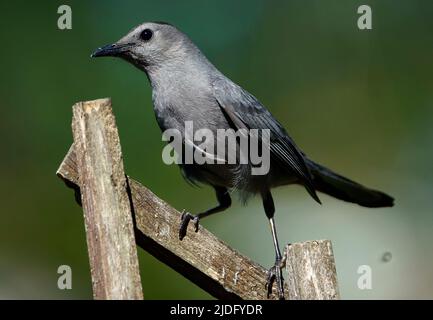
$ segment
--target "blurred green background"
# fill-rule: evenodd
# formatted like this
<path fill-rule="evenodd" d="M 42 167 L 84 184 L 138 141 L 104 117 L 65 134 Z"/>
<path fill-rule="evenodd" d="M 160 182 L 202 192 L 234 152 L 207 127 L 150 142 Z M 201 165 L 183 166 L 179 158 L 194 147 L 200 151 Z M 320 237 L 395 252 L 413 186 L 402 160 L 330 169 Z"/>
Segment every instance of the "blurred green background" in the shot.
<path fill-rule="evenodd" d="M 71 143 L 71 106 L 78 101 L 112 96 L 128 174 L 139 180 L 176 208 L 197 212 L 216 204 L 211 188 L 192 188 L 183 181 L 177 167 L 164 165 L 161 160 L 162 142 L 151 104 L 151 92 L 145 75 L 125 62 L 115 59 L 92 60 L 89 55 L 97 47 L 117 40 L 136 25 L 144 21 L 159 20 L 173 23 L 190 36 L 216 66 L 228 76 L 258 97 L 286 127 L 299 146 L 312 158 L 361 183 L 386 191 L 397 199 L 393 209 L 367 209 L 341 202 L 321 194 L 323 206 L 317 205 L 301 187 L 286 187 L 274 191 L 281 243 L 327 238 L 333 241 L 342 298 L 346 299 L 385 298 L 433 298 L 433 253 L 430 245 L 433 239 L 432 139 L 433 135 L 433 1 L 360 1 L 324 0 L 268 1 L 260 0 L 238 1 L 165 1 L 27 1 L 1 2 L 0 145 L 0 298 L 51 298 L 62 299 L 91 298 L 91 284 L 81 208 L 74 203 L 73 194 L 56 176 L 55 172 Z M 245 208 L 236 203 L 229 211 L 202 221 L 205 226 L 230 245 L 268 268 L 274 260 L 271 237 L 259 199 L 253 199 Z M 145 298 L 211 298 L 208 294 L 140 249 L 139 254 Z M 369 3 L 373 12 L 373 31 L 360 31 L 357 27 L 357 7 Z M 60 291 L 57 287 L 57 267 L 64 264 L 71 265 L 73 273 L 73 290 Z M 59 30 L 57 9 L 62 3 L 72 6 L 72 30 Z M 359 265 L 369 265 L 372 269 L 372 290 L 360 290 L 357 286 Z M 392 253 L 391 261 L 382 260 L 385 253 Z"/>

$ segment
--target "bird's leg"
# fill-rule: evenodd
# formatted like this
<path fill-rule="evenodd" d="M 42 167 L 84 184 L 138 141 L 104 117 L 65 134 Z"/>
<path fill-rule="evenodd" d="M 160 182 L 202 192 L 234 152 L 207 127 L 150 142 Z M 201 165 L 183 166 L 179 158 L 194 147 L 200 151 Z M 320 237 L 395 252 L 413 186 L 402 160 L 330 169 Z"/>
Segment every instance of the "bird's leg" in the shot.
<path fill-rule="evenodd" d="M 185 236 L 187 232 L 187 228 L 190 220 L 192 220 L 195 226 L 195 232 L 197 232 L 199 227 L 199 221 L 200 219 L 215 213 L 223 211 L 231 206 L 231 199 L 227 189 L 223 187 L 214 187 L 219 205 L 196 215 L 192 215 L 184 210 L 181 217 L 181 221 L 179 231 L 179 239 L 182 240 Z"/>
<path fill-rule="evenodd" d="M 284 299 L 284 280 L 282 274 L 282 270 L 284 263 L 279 246 L 276 230 L 274 218 L 274 214 L 275 210 L 274 203 L 270 191 L 268 191 L 262 195 L 263 200 L 263 204 L 265 211 L 267 217 L 268 217 L 272 235 L 275 252 L 276 257 L 274 266 L 268 271 L 268 275 L 266 285 L 267 295 L 268 299 L 272 291 L 273 283 L 276 282 L 278 294 L 280 300 Z"/>
<path fill-rule="evenodd" d="M 199 223 L 199 219 L 198 215 L 196 216 L 195 216 L 184 210 L 183 209 L 181 217 L 181 221 L 179 229 L 179 240 L 182 240 L 186 234 L 187 228 L 190 221 L 191 220 L 193 221 L 195 228 L 195 232 L 199 231 L 198 230 Z"/>

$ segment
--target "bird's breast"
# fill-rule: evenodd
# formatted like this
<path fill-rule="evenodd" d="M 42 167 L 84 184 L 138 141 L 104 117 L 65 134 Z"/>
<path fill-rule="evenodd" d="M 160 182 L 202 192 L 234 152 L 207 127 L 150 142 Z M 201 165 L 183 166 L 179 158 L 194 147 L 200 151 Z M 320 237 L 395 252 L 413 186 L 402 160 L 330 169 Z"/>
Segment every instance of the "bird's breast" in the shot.
<path fill-rule="evenodd" d="M 208 129 L 215 133 L 217 129 L 226 129 L 230 127 L 216 100 L 207 90 L 198 88 L 178 88 L 175 90 L 157 90 L 153 92 L 153 100 L 155 115 L 161 130 L 174 129 L 182 130 L 188 123 L 193 125 L 194 131 L 201 129 Z"/>

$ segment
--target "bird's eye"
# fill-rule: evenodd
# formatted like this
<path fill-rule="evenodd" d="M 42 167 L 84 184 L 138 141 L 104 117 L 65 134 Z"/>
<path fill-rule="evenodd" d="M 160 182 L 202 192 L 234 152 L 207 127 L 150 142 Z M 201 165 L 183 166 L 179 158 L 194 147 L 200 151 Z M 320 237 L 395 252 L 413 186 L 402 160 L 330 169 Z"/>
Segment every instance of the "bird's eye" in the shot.
<path fill-rule="evenodd" d="M 152 37 L 153 36 L 153 32 L 149 29 L 146 29 L 142 31 L 140 35 L 140 38 L 145 41 L 149 41 Z"/>

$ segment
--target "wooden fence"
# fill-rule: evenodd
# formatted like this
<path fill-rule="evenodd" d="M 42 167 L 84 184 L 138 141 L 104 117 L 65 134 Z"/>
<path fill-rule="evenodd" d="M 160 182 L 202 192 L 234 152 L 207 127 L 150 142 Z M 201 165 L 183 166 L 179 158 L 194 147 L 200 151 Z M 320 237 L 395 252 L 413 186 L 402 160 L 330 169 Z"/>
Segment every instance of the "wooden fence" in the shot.
<path fill-rule="evenodd" d="M 101 99 L 93 101 L 79 102 L 73 106 L 72 128 L 74 141 L 58 170 L 57 174 L 67 185 L 75 190 L 76 200 L 83 208 L 94 299 L 143 299 L 143 294 L 137 257 L 136 244 L 163 262 L 218 299 L 267 299 L 265 287 L 267 270 L 227 245 L 203 227 L 196 233 L 191 228 L 183 241 L 179 241 L 178 234 L 181 213 L 172 207 L 138 182 L 127 176 L 124 172 L 120 142 L 110 99 Z M 319 240 L 287 245 L 285 251 L 287 275 L 285 293 L 287 299 L 339 299 L 336 271 L 331 242 L 327 240 Z M 272 299 L 278 298 L 274 289 Z"/>

